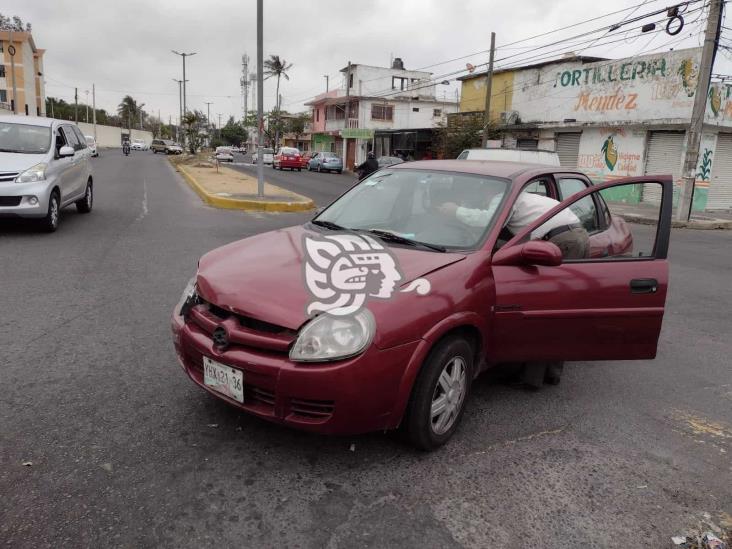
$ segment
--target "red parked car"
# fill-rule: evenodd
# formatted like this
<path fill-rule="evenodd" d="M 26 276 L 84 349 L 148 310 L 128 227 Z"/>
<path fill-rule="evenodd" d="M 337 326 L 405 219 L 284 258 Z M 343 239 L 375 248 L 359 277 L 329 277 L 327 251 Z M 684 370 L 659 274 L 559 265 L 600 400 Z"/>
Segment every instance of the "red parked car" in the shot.
<path fill-rule="evenodd" d="M 301 172 L 302 166 L 302 160 L 300 152 L 297 148 L 287 147 L 281 147 L 273 159 L 273 169 L 281 169 L 288 168 L 292 170 L 296 169 Z"/>
<path fill-rule="evenodd" d="M 446 442 L 458 427 L 473 380 L 478 374 L 498 364 L 655 358 L 668 284 L 667 253 L 670 233 L 672 185 L 670 176 L 627 178 L 594 187 L 585 175 L 555 167 L 502 162 L 439 160 L 412 162 L 382 169 L 360 182 L 306 224 L 269 232 L 226 245 L 203 256 L 172 317 L 174 344 L 181 365 L 191 380 L 218 398 L 263 419 L 319 433 L 348 434 L 403 428 L 415 446 L 429 450 Z M 570 209 L 590 235 L 589 258 L 564 259 L 558 246 L 542 237 L 542 226 Z M 506 234 L 516 198 L 527 192 L 552 196 L 562 203 L 514 234 Z M 657 205 L 658 227 L 626 224 L 617 214 L 617 206 L 629 197 L 663 197 Z M 486 212 L 481 226 L 469 226 L 443 213 L 445 201 Z"/>
<path fill-rule="evenodd" d="M 313 155 L 313 152 L 304 152 L 301 157 L 301 168 L 307 168 L 309 162 Z"/>

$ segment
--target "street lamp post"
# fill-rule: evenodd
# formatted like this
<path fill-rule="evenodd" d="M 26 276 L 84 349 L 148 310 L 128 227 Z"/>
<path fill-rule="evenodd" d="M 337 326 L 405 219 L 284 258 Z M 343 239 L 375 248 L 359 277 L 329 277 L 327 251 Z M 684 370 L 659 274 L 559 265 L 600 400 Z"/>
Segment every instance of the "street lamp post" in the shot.
<path fill-rule="evenodd" d="M 184 80 L 180 80 L 173 78 L 172 80 L 178 83 L 179 91 L 179 122 L 177 136 L 176 140 L 180 142 L 180 125 L 182 124 L 183 114 L 183 100 L 182 85 L 184 84 Z"/>
<path fill-rule="evenodd" d="M 191 56 L 196 55 L 196 52 L 188 53 L 181 53 L 172 49 L 171 52 L 182 57 L 183 73 L 183 101 L 182 99 L 183 107 L 183 114 L 187 114 L 186 89 L 186 58 Z"/>

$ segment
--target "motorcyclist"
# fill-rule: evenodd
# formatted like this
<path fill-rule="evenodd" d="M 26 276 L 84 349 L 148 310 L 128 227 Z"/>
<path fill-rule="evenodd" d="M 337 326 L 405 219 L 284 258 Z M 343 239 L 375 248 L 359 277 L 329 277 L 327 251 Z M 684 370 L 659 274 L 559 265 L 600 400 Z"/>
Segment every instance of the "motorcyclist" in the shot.
<path fill-rule="evenodd" d="M 129 155 L 130 151 L 130 144 L 129 139 L 125 137 L 123 140 L 122 146 L 123 152 L 125 155 Z"/>
<path fill-rule="evenodd" d="M 367 155 L 366 161 L 359 165 L 356 169 L 359 179 L 363 179 L 367 177 L 372 173 L 378 170 L 379 166 L 374 154 L 372 151 L 369 151 Z"/>

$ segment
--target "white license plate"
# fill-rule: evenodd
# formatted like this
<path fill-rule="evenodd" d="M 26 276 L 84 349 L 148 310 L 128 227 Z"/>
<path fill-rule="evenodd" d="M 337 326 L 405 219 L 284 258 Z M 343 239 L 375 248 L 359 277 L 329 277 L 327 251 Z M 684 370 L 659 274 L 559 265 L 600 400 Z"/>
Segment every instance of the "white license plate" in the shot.
<path fill-rule="evenodd" d="M 243 386 L 243 372 L 217 362 L 205 356 L 203 357 L 204 379 L 204 384 L 209 387 L 218 392 L 241 403 L 244 401 Z"/>

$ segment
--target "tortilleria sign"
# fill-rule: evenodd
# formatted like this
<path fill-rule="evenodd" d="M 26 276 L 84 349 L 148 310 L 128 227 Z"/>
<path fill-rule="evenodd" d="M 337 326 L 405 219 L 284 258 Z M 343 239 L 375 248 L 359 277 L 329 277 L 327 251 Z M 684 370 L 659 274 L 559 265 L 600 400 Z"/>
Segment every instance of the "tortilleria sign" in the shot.
<path fill-rule="evenodd" d="M 340 131 L 340 135 L 342 138 L 355 139 L 372 139 L 374 136 L 374 129 L 348 128 Z"/>

